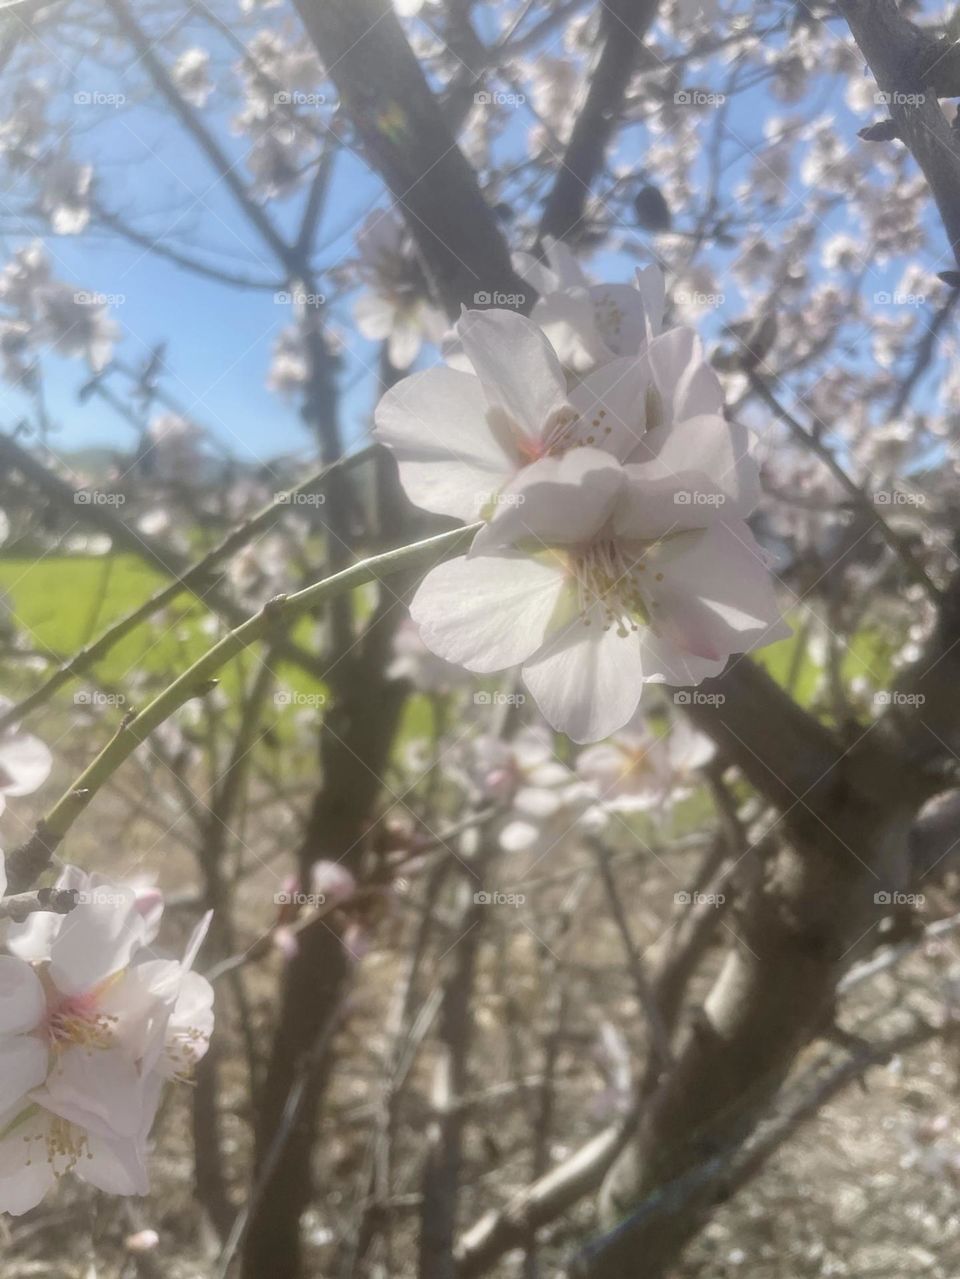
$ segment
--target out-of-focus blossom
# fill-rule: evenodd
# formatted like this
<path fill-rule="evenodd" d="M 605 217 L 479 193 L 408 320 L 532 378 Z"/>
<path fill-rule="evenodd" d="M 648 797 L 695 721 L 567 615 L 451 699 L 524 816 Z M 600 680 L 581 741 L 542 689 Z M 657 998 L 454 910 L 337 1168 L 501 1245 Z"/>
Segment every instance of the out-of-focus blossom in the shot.
<path fill-rule="evenodd" d="M 310 891 L 327 906 L 340 904 L 348 900 L 356 891 L 357 886 L 356 879 L 346 867 L 339 863 L 327 860 L 321 860 L 312 864 L 310 872 Z"/>
<path fill-rule="evenodd" d="M 110 359 L 117 328 L 110 319 L 106 302 L 101 295 L 78 289 L 53 277 L 48 256 L 41 242 L 34 241 L 17 249 L 0 274 L 0 301 L 11 307 L 16 313 L 7 332 L 5 359 L 6 371 L 17 377 L 29 364 L 26 349 L 49 345 L 65 356 L 83 356 L 94 371 L 102 369 Z"/>
<path fill-rule="evenodd" d="M 75 162 L 63 148 L 43 167 L 39 196 L 40 208 L 49 217 L 51 226 L 55 233 L 62 235 L 74 235 L 84 230 L 90 220 L 90 197 L 93 178 L 92 166 Z"/>
<path fill-rule="evenodd" d="M 280 332 L 275 342 L 273 357 L 267 380 L 268 388 L 286 396 L 291 396 L 302 393 L 310 379 L 310 361 L 303 332 L 298 326 L 288 326 Z"/>
<path fill-rule="evenodd" d="M 192 105 L 198 108 L 203 108 L 213 90 L 213 86 L 210 76 L 210 55 L 206 50 L 195 47 L 186 50 L 178 57 L 171 69 L 171 77 L 185 99 Z"/>
<path fill-rule="evenodd" d="M 498 827 L 499 845 L 507 852 L 553 849 L 576 834 L 579 819 L 587 810 L 591 801 L 591 789 L 555 756 L 551 732 L 541 726 L 521 729 L 512 740 L 485 735 L 469 743 L 466 749 L 466 770 L 475 799 L 504 805 L 505 812 Z"/>
<path fill-rule="evenodd" d="M 587 747 L 576 759 L 577 774 L 595 789 L 597 804 L 601 811 L 624 813 L 642 811 L 684 798 L 694 770 L 710 762 L 716 752 L 712 741 L 682 719 L 677 719 L 663 736 L 653 733 L 644 717 L 637 717 L 633 723 L 604 742 Z"/>
<path fill-rule="evenodd" d="M 635 285 L 592 283 L 573 253 L 565 244 L 548 237 L 544 240 L 545 262 L 523 253 L 514 256 L 517 269 L 539 294 L 530 317 L 545 333 L 556 351 L 561 363 L 577 372 L 582 372 L 607 363 L 619 357 L 639 354 L 650 338 L 660 331 L 665 304 L 664 279 L 659 268 L 652 265 L 638 271 Z"/>
<path fill-rule="evenodd" d="M 235 130 L 249 139 L 246 161 L 258 193 L 268 198 L 288 195 L 303 182 L 318 148 L 318 129 L 301 117 L 301 112 L 313 116 L 326 99 L 319 89 L 323 82 L 323 69 L 309 42 L 289 43 L 276 31 L 260 30 L 248 43 L 248 55 L 236 68 L 244 91 L 243 109 L 233 122 Z"/>
<path fill-rule="evenodd" d="M 45 782 L 52 768 L 52 756 L 47 746 L 35 736 L 23 731 L 17 726 L 11 726 L 0 732 L 0 813 L 5 808 L 7 797 L 20 797 L 34 792 Z M 6 713 L 13 705 L 8 698 L 0 697 L 0 714 Z"/>
<path fill-rule="evenodd" d="M 201 427 L 174 412 L 164 411 L 155 416 L 149 425 L 148 432 L 150 444 L 146 460 L 147 469 L 164 478 L 183 482 L 196 477 L 198 469 L 204 462 L 205 433 Z"/>
<path fill-rule="evenodd" d="M 366 219 L 357 236 L 357 245 L 360 255 L 357 271 L 367 290 L 354 307 L 357 326 L 365 338 L 376 341 L 388 340 L 388 353 L 391 364 L 401 370 L 408 368 L 418 355 L 424 340 L 440 343 L 446 327 L 445 317 L 429 300 L 426 282 L 402 223 L 394 213 L 376 210 Z"/>

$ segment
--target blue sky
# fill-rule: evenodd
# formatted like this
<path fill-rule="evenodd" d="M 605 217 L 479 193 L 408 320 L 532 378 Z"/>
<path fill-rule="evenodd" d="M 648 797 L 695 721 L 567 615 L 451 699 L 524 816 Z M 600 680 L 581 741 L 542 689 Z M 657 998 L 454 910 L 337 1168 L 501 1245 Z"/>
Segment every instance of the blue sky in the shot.
<path fill-rule="evenodd" d="M 244 459 L 264 461 L 283 453 L 310 453 L 312 443 L 294 404 L 285 402 L 264 387 L 274 340 L 291 315 L 269 292 L 244 291 L 200 278 L 110 234 L 87 232 L 78 237 L 43 236 L 60 275 L 83 289 L 124 296 L 112 313 L 123 334 L 116 352 L 129 363 L 139 363 L 157 342 L 167 341 L 167 390 L 229 449 Z M 144 98 L 142 76 L 107 78 L 102 71 L 80 67 L 60 103 L 59 112 L 76 123 L 73 148 L 77 158 L 94 160 L 101 199 L 153 236 L 173 228 L 177 246 L 201 252 L 208 261 L 266 279 L 277 278 L 277 269 L 190 139 L 155 98 Z M 45 361 L 50 415 L 59 426 L 58 448 L 75 448 L 95 444 L 126 450 L 136 442 L 133 428 L 96 397 L 80 404 L 75 395 L 86 374 L 80 363 L 51 356 Z M 375 202 L 386 203 L 380 185 L 348 149 L 338 159 L 332 198 L 319 231 L 317 262 L 325 269 L 352 255 L 354 230 Z M 771 99 L 765 87 L 752 88 L 734 100 L 729 113 L 730 155 L 761 140 L 763 121 L 772 114 L 835 112 L 842 136 L 851 139 L 858 123 L 843 104 L 844 81 L 816 81 L 811 103 L 787 107 Z M 349 299 L 332 307 L 347 343 L 343 381 L 344 433 L 348 443 L 362 435 L 372 404 L 376 349 L 361 339 L 351 324 Z M 233 160 L 242 157 L 243 143 L 229 129 L 236 102 L 218 111 L 215 96 L 204 116 Z M 70 93 L 89 89 L 126 94 L 124 106 L 73 106 Z M 632 261 L 616 253 L 602 253 L 592 263 L 600 276 L 629 279 Z M 522 132 L 529 123 L 521 108 L 498 144 L 504 155 L 522 153 Z M 296 224 L 302 193 L 270 204 L 271 213 L 287 230 Z M 708 333 L 741 311 L 735 289 L 725 285 L 726 307 L 703 322 Z M 633 127 L 622 134 L 619 154 L 643 158 L 644 129 Z M 24 401 L 16 391 L 0 390 L 0 407 L 7 423 L 23 413 Z M 724 172 L 724 192 L 730 192 L 752 163 L 749 153 Z M 226 80 L 237 57 L 232 50 L 213 48 L 216 74 Z M 709 90 L 724 72 L 701 66 L 691 76 L 691 83 Z M 902 263 L 877 272 L 874 288 L 885 288 L 898 278 Z M 26 237 L 13 233 L 2 237 L 5 255 Z M 718 266 L 736 254 L 737 249 L 713 255 Z M 17 189 L 2 197 L 7 208 L 16 203 Z M 845 220 L 841 210 L 830 222 L 838 230 Z M 711 122 L 707 111 L 701 122 L 705 138 Z M 191 44 L 190 31 L 184 32 L 182 48 Z M 207 29 L 202 42 L 211 48 Z"/>

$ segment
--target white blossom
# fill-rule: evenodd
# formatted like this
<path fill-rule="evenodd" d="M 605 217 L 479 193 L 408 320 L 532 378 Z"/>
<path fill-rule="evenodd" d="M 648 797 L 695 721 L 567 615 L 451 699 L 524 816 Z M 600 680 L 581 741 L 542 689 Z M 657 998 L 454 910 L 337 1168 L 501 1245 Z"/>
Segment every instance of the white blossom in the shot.
<path fill-rule="evenodd" d="M 357 302 L 354 313 L 358 329 L 368 340 L 387 341 L 390 362 L 396 369 L 405 370 L 417 358 L 424 340 L 439 343 L 447 326 L 444 317 L 429 301 L 426 282 L 410 247 L 402 224 L 396 214 L 376 210 L 364 222 L 357 236 L 357 245 L 360 252 L 358 272 L 368 290 Z"/>
<path fill-rule="evenodd" d="M 784 635 L 764 558 L 745 521 L 759 497 L 759 479 L 745 430 L 723 420 L 719 385 L 690 330 L 676 329 L 651 342 L 640 356 L 609 362 L 569 393 L 555 352 L 537 326 L 509 311 L 466 312 L 457 331 L 475 374 L 437 368 L 403 381 L 386 394 L 377 409 L 377 437 L 396 452 L 406 493 L 420 507 L 466 520 L 488 516 L 467 555 L 441 564 L 426 575 L 410 609 L 430 650 L 479 674 L 522 665 L 524 681 L 550 724 L 580 742 L 598 740 L 625 725 L 637 708 L 644 683 L 694 684 L 721 671 L 727 658 Z"/>
<path fill-rule="evenodd" d="M 16 953 L 0 957 L 0 1210 L 18 1214 L 36 1206 L 63 1173 L 72 1172 L 94 1186 L 114 1194 L 147 1194 L 146 1144 L 165 1080 L 186 1075 L 205 1052 L 212 1029 L 212 988 L 190 969 L 210 919 L 205 918 L 192 937 L 182 961 L 146 958 L 142 948 L 155 929 L 156 902 L 145 908 L 133 888 L 90 877 L 68 867 L 68 879 L 86 884 L 74 909 L 54 926 L 23 938 L 30 959 Z"/>

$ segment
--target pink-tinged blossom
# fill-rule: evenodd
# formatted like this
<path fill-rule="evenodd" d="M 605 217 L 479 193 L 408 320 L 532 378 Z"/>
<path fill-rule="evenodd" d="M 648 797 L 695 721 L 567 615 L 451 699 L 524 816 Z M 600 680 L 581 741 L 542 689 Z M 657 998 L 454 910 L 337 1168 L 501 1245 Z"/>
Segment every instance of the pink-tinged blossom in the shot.
<path fill-rule="evenodd" d="M 589 746 L 578 755 L 575 771 L 593 790 L 598 808 L 603 812 L 624 813 L 643 811 L 686 797 L 696 769 L 710 762 L 716 752 L 711 740 L 680 718 L 662 735 L 655 734 L 644 719 L 638 716 L 633 722 L 604 742 Z"/>
<path fill-rule="evenodd" d="M 492 802 L 503 807 L 503 815 L 498 824 L 498 840 L 503 851 L 514 853 L 534 849 L 553 848 L 576 833 L 579 819 L 588 808 L 592 797 L 591 790 L 554 753 L 552 733 L 544 727 L 529 727 L 520 730 L 510 741 L 486 734 L 469 743 L 465 753 L 467 781 L 474 797 L 481 802 Z"/>
<path fill-rule="evenodd" d="M 724 421 L 720 388 L 690 330 L 673 330 L 652 341 L 640 355 L 610 362 L 586 377 L 570 394 L 556 354 L 537 326 L 510 311 L 466 312 L 457 328 L 474 373 L 437 368 L 398 383 L 377 406 L 377 434 L 397 455 L 402 483 L 411 500 L 429 510 L 465 519 L 488 518 L 467 555 L 440 565 L 423 579 L 410 612 L 430 650 L 479 674 L 522 665 L 524 681 L 550 724 L 580 742 L 596 741 L 621 728 L 635 713 L 644 683 L 694 684 L 722 670 L 727 658 L 785 635 L 764 557 L 745 521 L 759 498 L 759 480 L 746 431 Z"/>
<path fill-rule="evenodd" d="M 166 1079 L 186 1077 L 206 1051 L 213 1026 L 212 987 L 191 968 L 209 922 L 207 916 L 194 932 L 182 961 L 145 958 L 142 946 L 151 931 L 155 904 L 145 907 L 132 888 L 104 882 L 84 894 L 76 908 L 43 937 L 32 936 L 33 960 L 13 954 L 0 957 L 0 1210 L 18 1214 L 35 1207 L 63 1173 L 72 1172 L 94 1186 L 113 1194 L 147 1194 L 146 1143 Z"/>

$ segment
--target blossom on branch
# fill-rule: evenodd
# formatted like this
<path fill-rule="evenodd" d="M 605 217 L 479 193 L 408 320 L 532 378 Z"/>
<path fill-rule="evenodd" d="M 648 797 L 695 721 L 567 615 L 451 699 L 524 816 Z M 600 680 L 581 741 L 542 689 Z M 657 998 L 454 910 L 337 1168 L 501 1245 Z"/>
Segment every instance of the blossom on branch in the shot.
<path fill-rule="evenodd" d="M 206 1051 L 213 1026 L 212 989 L 207 981 L 190 970 L 210 920 L 205 916 L 188 943 L 183 960 L 156 959 L 144 946 L 154 935 L 159 916 L 156 894 L 139 897 L 133 888 L 86 875 L 70 867 L 61 878 L 78 887 L 79 905 L 51 927 L 15 926 L 8 944 L 15 953 L 0 957 L 0 1210 L 19 1214 L 37 1205 L 62 1174 L 72 1172 L 90 1184 L 113 1194 L 147 1194 L 146 1144 L 166 1080 L 186 1077 Z"/>
<path fill-rule="evenodd" d="M 463 352 L 474 373 L 440 367 L 404 380 L 386 394 L 377 409 L 377 435 L 397 456 L 402 484 L 412 501 L 428 510 L 466 520 L 486 520 L 467 555 L 440 565 L 426 575 L 410 608 L 427 648 L 479 674 L 522 665 L 524 681 L 550 724 L 580 742 L 600 740 L 631 720 L 646 682 L 689 685 L 721 672 L 728 657 L 785 636 L 764 556 L 745 521 L 759 498 L 759 479 L 746 430 L 723 419 L 721 389 L 691 330 L 677 328 L 649 341 L 640 353 L 605 363 L 570 390 L 554 348 L 535 323 L 508 311 L 465 312 L 457 328 Z"/>

